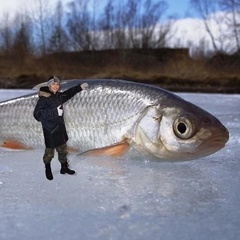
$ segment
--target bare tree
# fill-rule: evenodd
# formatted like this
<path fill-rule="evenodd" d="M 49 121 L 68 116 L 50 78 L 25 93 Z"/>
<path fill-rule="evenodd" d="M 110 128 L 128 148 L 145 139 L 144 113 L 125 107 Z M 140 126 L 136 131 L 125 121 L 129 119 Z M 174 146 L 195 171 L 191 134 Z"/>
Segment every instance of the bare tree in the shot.
<path fill-rule="evenodd" d="M 14 22 L 13 27 L 14 25 L 13 40 L 11 54 L 12 54 L 15 65 L 15 67 L 17 67 L 22 71 L 23 68 L 24 70 L 25 63 L 29 56 L 31 56 L 33 47 L 32 44 L 32 23 L 29 16 L 27 12 L 18 12 L 15 16 Z"/>
<path fill-rule="evenodd" d="M 13 38 L 13 48 L 14 54 L 18 55 L 18 57 L 23 58 L 26 56 L 31 54 L 32 52 L 32 48 L 31 35 L 32 37 L 31 28 L 31 22 L 29 17 L 27 13 L 26 12 L 24 13 L 17 13 L 16 17 L 15 18 L 15 32 Z"/>
<path fill-rule="evenodd" d="M 104 9 L 104 11 L 102 17 L 100 21 L 100 29 L 102 32 L 102 39 L 101 37 L 102 43 L 103 41 L 102 47 L 106 49 L 107 48 L 113 48 L 114 46 L 114 35 L 116 16 L 115 9 L 113 3 L 113 1 L 109 0 L 106 5 Z"/>
<path fill-rule="evenodd" d="M 206 31 L 210 39 L 212 45 L 215 52 L 219 53 L 224 51 L 224 43 L 225 39 L 222 34 L 222 25 L 223 19 L 224 18 L 219 15 L 215 14 L 219 8 L 219 3 L 218 1 L 206 0 L 192 0 L 190 1 L 192 6 L 200 17 L 203 22 Z M 215 34 L 215 30 L 217 29 L 219 34 L 217 35 Z"/>
<path fill-rule="evenodd" d="M 161 47 L 165 46 L 167 33 L 169 33 L 173 21 L 168 21 L 168 24 L 164 24 L 160 22 L 166 11 L 168 7 L 165 1 L 140 0 L 128 0 L 125 9 L 124 20 L 125 26 L 127 29 L 129 41 L 130 45 L 134 48 L 152 48 Z"/>
<path fill-rule="evenodd" d="M 2 21 L 2 25 L 0 30 L 0 34 L 1 50 L 4 54 L 10 54 L 12 48 L 13 38 L 13 31 L 11 27 L 11 23 L 9 17 L 9 13 L 5 12 L 3 15 Z"/>
<path fill-rule="evenodd" d="M 160 1 L 154 2 L 151 0 L 146 0 L 143 4 L 144 8 L 143 13 L 140 19 L 140 23 L 141 25 L 140 29 L 142 41 L 142 48 L 152 48 L 165 46 L 165 38 L 166 34 L 169 30 L 170 26 L 167 27 L 169 28 L 162 28 L 161 30 L 156 28 L 159 24 L 161 18 L 167 9 L 167 5 L 165 1 Z"/>
<path fill-rule="evenodd" d="M 90 16 L 90 31 L 89 33 L 91 41 L 91 48 L 92 50 L 96 50 L 100 48 L 101 47 L 101 43 L 99 40 L 99 19 L 100 13 L 99 9 L 101 5 L 102 4 L 98 1 L 100 0 L 92 0 L 92 9 L 89 14 Z"/>
<path fill-rule="evenodd" d="M 129 0 L 126 5 L 125 10 L 125 11 L 122 18 L 123 24 L 125 27 L 127 34 L 128 41 L 127 42 L 127 48 L 137 48 L 140 46 L 139 31 L 139 24 L 138 26 L 139 21 L 139 17 L 138 10 L 139 10 L 138 5 L 139 2 L 136 0 Z"/>
<path fill-rule="evenodd" d="M 117 47 L 132 48 L 150 48 L 161 47 L 165 45 L 166 36 L 170 29 L 170 21 L 168 25 L 161 25 L 160 21 L 164 14 L 167 9 L 166 1 L 138 0 L 133 0 L 123 1 L 116 6 L 113 1 L 109 0 L 105 8 L 104 13 L 101 24 L 104 35 L 105 44 L 113 48 Z"/>
<path fill-rule="evenodd" d="M 239 51 L 240 49 L 240 0 L 219 0 L 219 4 L 221 8 L 225 13 L 224 19 L 224 23 L 225 23 L 227 27 L 225 32 L 224 33 L 226 39 L 231 39 L 231 47 L 230 51 Z"/>
<path fill-rule="evenodd" d="M 45 55 L 47 52 L 48 38 L 49 40 L 50 31 L 49 31 L 51 24 L 50 25 L 51 14 L 52 16 L 50 9 L 48 0 L 35 0 L 36 7 L 37 8 L 33 10 L 32 14 L 32 18 L 35 25 L 35 30 L 34 34 L 36 39 L 36 43 L 39 47 L 38 46 L 38 51 L 39 51 L 41 55 Z"/>
<path fill-rule="evenodd" d="M 68 40 L 67 35 L 63 26 L 63 20 L 64 14 L 62 2 L 59 0 L 56 6 L 54 17 L 52 20 L 52 24 L 53 28 L 50 36 L 49 45 L 49 52 L 58 52 L 67 51 L 69 48 L 68 44 Z"/>
<path fill-rule="evenodd" d="M 90 23 L 90 15 L 88 11 L 88 0 L 77 0 L 79 1 L 71 2 L 69 5 L 70 13 L 69 11 L 68 18 L 67 27 L 69 36 L 71 40 L 71 43 L 73 47 L 73 49 L 78 51 L 81 50 L 90 50 L 92 47 Z"/>

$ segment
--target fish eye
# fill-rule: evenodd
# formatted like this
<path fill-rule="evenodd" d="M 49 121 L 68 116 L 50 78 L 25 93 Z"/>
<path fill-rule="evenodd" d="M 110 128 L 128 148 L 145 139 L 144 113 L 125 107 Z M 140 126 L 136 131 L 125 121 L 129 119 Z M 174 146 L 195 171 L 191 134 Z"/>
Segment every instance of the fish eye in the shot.
<path fill-rule="evenodd" d="M 183 134 L 186 132 L 187 128 L 187 127 L 184 123 L 180 122 L 177 126 L 178 133 L 179 131 L 182 135 Z"/>
<path fill-rule="evenodd" d="M 173 128 L 174 132 L 176 135 L 178 137 L 182 139 L 188 139 L 192 137 L 194 133 L 194 127 L 192 123 L 187 118 L 183 117 L 179 117 L 174 121 Z"/>

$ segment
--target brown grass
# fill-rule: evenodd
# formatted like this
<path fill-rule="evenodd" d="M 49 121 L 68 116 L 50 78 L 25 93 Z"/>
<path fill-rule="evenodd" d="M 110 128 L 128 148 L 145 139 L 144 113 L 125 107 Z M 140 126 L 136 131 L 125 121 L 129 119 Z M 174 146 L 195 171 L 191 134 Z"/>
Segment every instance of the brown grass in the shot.
<path fill-rule="evenodd" d="M 189 57 L 187 49 L 157 49 L 153 50 L 109 50 L 94 52 L 66 53 L 53 54 L 39 58 L 29 57 L 20 58 L 13 56 L 0 56 L 0 88 L 30 88 L 39 83 L 47 80 L 50 75 L 57 75 L 61 79 L 83 78 L 87 79 L 98 78 L 106 78 L 123 79 L 154 84 L 156 84 L 168 89 L 176 91 L 190 91 L 213 92 L 240 92 L 239 58 L 227 58 L 222 57 L 210 59 L 195 60 Z"/>

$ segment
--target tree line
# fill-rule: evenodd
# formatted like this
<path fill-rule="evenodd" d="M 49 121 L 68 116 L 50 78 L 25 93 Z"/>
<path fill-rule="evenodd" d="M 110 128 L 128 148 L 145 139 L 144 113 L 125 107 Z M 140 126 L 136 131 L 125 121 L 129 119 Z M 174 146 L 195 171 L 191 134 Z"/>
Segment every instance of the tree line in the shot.
<path fill-rule="evenodd" d="M 214 0 L 216 1 L 208 0 L 190 0 L 192 8 L 195 12 L 202 22 L 208 38 L 208 40 L 204 39 L 201 39 L 199 48 L 204 52 L 204 49 L 208 49 L 210 44 L 212 48 L 212 54 L 220 54 L 227 53 L 229 54 L 236 53 L 240 54 L 240 0 Z"/>
<path fill-rule="evenodd" d="M 18 11 L 12 20 L 9 13 L 5 13 L 1 18 L 0 35 L 0 54 L 11 55 L 23 57 L 28 55 L 41 56 L 51 53 L 69 51 L 97 50 L 108 49 L 137 49 L 160 48 L 167 47 L 170 40 L 174 38 L 174 32 L 173 27 L 175 20 L 171 18 L 166 19 L 166 15 L 168 8 L 167 1 L 163 0 L 106 0 L 105 4 L 97 0 L 75 0 L 65 5 L 59 0 L 54 8 L 50 7 L 48 0 L 34 0 L 35 6 L 33 11 L 29 9 Z M 240 20 L 239 16 L 240 8 L 240 0 L 189 0 L 190 5 L 192 10 L 200 17 L 205 29 L 208 39 L 204 38 L 199 41 L 199 46 L 194 47 L 196 54 L 200 54 L 207 55 L 206 50 L 211 45 L 214 53 L 239 51 L 240 45 Z M 182 47 L 181 42 L 175 47 Z M 191 41 L 188 46 L 192 46 Z"/>
<path fill-rule="evenodd" d="M 49 4 L 47 0 L 35 0 L 35 7 L 34 11 L 26 11 L 17 12 L 13 20 L 10 21 L 9 13 L 2 15 L 2 26 L 0 30 L 0 51 L 2 54 L 35 55 L 44 55 L 55 52 L 72 51 L 131 48 L 160 48 L 166 46 L 168 34 L 171 28 L 172 21 L 170 20 L 164 25 L 159 24 L 167 9 L 167 5 L 166 1 L 141 0 L 127 0 L 118 1 L 108 0 L 104 6 L 101 6 L 97 0 L 90 1 L 88 0 L 75 0 L 64 6 L 60 0 L 57 3 L 54 9 L 50 8 Z"/>

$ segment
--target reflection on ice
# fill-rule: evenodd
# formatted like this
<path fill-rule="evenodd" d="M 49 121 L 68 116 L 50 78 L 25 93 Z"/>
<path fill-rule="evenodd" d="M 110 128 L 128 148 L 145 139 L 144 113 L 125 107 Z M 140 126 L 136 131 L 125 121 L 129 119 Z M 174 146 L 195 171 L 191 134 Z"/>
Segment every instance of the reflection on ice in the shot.
<path fill-rule="evenodd" d="M 0 239 L 104 239 L 169 239 L 204 239 L 233 240 L 237 239 L 240 233 L 239 225 L 240 219 L 239 201 L 240 171 L 239 152 L 240 134 L 239 95 L 231 95 L 191 94 L 183 93 L 179 95 L 216 115 L 219 119 L 228 129 L 230 133 L 230 139 L 224 149 L 208 157 L 197 160 L 177 163 L 152 161 L 152 157 L 142 155 L 133 150 L 118 159 L 100 157 L 88 157 L 76 156 L 73 152 L 69 157 L 71 167 L 78 172 L 75 176 L 64 176 L 59 173 L 60 165 L 56 158 L 53 161 L 53 172 L 54 178 L 52 182 L 45 180 L 42 158 L 43 150 L 17 151 L 0 151 Z M 7 90 L 1 92 L 0 98 L 5 98 Z"/>

